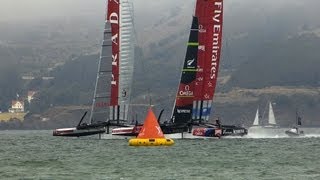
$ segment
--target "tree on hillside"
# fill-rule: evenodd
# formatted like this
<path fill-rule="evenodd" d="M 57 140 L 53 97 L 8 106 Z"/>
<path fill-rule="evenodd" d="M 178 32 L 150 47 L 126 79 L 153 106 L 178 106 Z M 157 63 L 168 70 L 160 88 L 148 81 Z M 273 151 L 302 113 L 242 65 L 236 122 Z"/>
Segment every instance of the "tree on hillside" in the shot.
<path fill-rule="evenodd" d="M 19 68 L 14 65 L 14 64 L 9 63 L 0 66 L 0 95 L 1 93 L 0 100 L 0 109 L 2 109 L 2 111 L 6 110 L 11 104 L 11 100 L 15 99 L 18 93 L 19 94 L 20 94 L 22 87 L 22 81 L 20 77 Z"/>

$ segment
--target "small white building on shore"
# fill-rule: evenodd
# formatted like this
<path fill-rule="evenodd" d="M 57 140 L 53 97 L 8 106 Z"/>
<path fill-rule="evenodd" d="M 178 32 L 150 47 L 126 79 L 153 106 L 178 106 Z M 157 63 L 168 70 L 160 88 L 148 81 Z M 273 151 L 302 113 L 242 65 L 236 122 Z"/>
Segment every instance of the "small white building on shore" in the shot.
<path fill-rule="evenodd" d="M 11 113 L 23 113 L 25 111 L 24 106 L 24 101 L 16 100 L 12 100 L 12 104 L 8 111 Z"/>

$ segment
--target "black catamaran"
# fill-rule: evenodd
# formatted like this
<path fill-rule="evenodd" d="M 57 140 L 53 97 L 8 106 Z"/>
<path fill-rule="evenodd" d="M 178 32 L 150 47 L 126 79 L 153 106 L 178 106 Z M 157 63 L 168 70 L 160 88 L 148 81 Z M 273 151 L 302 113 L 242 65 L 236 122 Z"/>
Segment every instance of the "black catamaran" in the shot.
<path fill-rule="evenodd" d="M 109 134 L 109 126 L 127 126 L 128 114 L 130 100 L 133 71 L 134 50 L 134 43 L 132 43 L 133 33 L 132 17 L 130 14 L 131 10 L 128 0 L 111 0 L 108 1 L 105 25 L 102 45 L 99 62 L 96 82 L 93 100 L 90 116 L 90 124 L 81 123 L 85 115 L 82 117 L 78 126 L 73 128 L 55 129 L 53 135 L 58 136 L 81 136 L 104 133 L 106 130 Z"/>

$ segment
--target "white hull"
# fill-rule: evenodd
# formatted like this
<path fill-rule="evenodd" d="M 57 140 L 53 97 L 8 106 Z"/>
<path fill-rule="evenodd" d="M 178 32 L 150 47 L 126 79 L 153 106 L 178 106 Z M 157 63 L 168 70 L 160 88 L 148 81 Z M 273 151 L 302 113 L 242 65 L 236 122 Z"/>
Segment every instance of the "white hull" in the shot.
<path fill-rule="evenodd" d="M 138 131 L 142 128 L 141 127 L 137 129 L 137 127 L 133 126 L 131 127 L 125 127 L 115 128 L 111 130 L 111 134 L 113 135 L 126 136 L 126 135 L 128 136 L 132 136 L 138 132 L 140 132 Z"/>
<path fill-rule="evenodd" d="M 259 126 L 253 126 L 248 129 L 248 133 L 247 137 L 250 138 L 285 138 L 290 137 L 285 133 L 289 128 L 266 128 Z M 320 128 L 300 128 L 298 129 L 304 132 L 304 136 L 302 137 L 320 137 Z"/>
<path fill-rule="evenodd" d="M 110 127 L 110 134 L 104 133 L 101 138 L 104 139 L 129 139 L 135 137 L 132 133 L 128 132 L 131 130 L 133 130 L 133 127 L 124 127 L 120 128 L 115 128 L 111 129 Z M 180 133 L 164 134 L 166 138 L 177 139 L 218 139 L 218 137 L 197 136 L 196 136 L 191 133 L 185 132 L 184 133 Z M 195 126 L 192 130 L 191 132 L 193 132 L 194 129 L 199 128 Z M 129 131 L 127 131 L 128 129 Z M 115 131 L 116 130 L 118 131 Z M 116 132 L 118 133 L 115 133 Z M 122 133 L 123 132 L 125 133 Z"/>
<path fill-rule="evenodd" d="M 169 134 L 165 134 L 166 138 L 177 139 L 220 139 L 217 137 L 211 137 L 199 136 L 195 136 L 191 133 L 183 132 L 185 133 L 179 133 Z"/>
<path fill-rule="evenodd" d="M 166 138 L 177 139 L 219 139 L 216 137 L 211 137 L 195 136 L 191 134 L 193 133 L 190 133 L 184 132 L 182 136 L 182 133 L 166 134 L 164 134 Z M 130 139 L 136 137 L 134 136 L 130 136 L 116 135 L 108 134 L 104 134 L 100 137 L 103 139 Z"/>

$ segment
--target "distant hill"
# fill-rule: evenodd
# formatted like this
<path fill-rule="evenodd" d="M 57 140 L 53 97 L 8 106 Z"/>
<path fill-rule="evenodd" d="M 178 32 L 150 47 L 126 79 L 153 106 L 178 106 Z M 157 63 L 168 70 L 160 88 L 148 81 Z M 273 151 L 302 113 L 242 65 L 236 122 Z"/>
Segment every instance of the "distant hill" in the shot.
<path fill-rule="evenodd" d="M 252 53 L 251 58 L 246 62 L 239 66 L 239 67 L 232 75 L 228 85 L 234 87 L 234 86 L 244 88 L 262 88 L 272 86 L 309 86 L 316 87 L 320 86 L 320 74 L 319 70 L 320 64 L 320 52 L 318 47 L 320 47 L 320 37 L 312 33 L 310 34 L 303 34 L 296 37 L 291 37 L 286 40 L 275 41 L 262 44 L 260 50 Z"/>
<path fill-rule="evenodd" d="M 98 55 L 86 55 L 88 56 L 83 56 L 72 61 L 68 61 L 64 66 L 60 66 L 53 70 L 51 74 L 55 79 L 47 81 L 43 81 L 39 79 L 35 79 L 31 81 L 28 85 L 28 89 L 36 89 L 40 91 L 37 93 L 35 98 L 30 105 L 31 112 L 36 113 L 41 113 L 49 108 L 54 106 L 69 105 L 87 105 L 91 104 L 93 95 L 98 63 Z"/>

